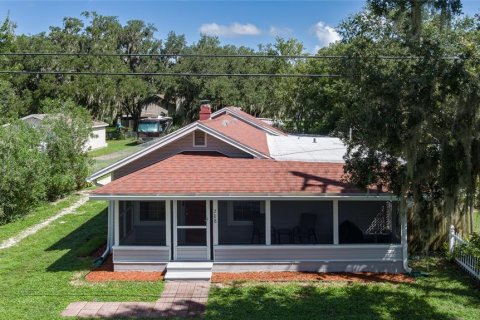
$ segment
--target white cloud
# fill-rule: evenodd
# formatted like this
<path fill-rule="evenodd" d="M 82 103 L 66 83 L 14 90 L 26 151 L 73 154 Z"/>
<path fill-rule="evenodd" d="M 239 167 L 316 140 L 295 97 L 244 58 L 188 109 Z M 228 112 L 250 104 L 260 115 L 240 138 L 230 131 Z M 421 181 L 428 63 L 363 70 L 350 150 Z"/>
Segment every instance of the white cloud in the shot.
<path fill-rule="evenodd" d="M 293 30 L 289 28 L 285 27 L 281 27 L 271 26 L 269 30 L 269 34 L 274 37 L 278 36 L 282 37 L 283 36 L 290 36 L 293 34 Z"/>
<path fill-rule="evenodd" d="M 315 52 L 316 51 L 321 48 L 329 45 L 329 44 L 340 40 L 341 38 L 340 36 L 334 28 L 328 25 L 321 21 L 317 22 L 312 28 L 312 30 L 315 34 L 318 40 L 318 44 L 315 48 Z"/>
<path fill-rule="evenodd" d="M 201 25 L 200 30 L 201 33 L 213 36 L 235 37 L 240 36 L 253 36 L 260 35 L 261 31 L 258 27 L 253 24 L 246 24 L 234 23 L 230 25 L 220 25 L 216 23 L 205 24 Z"/>

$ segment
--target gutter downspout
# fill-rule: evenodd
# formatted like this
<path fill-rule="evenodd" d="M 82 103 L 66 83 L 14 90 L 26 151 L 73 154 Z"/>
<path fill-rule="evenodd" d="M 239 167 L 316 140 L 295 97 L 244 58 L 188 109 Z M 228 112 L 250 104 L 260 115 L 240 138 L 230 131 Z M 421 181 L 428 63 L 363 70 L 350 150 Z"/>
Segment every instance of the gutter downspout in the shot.
<path fill-rule="evenodd" d="M 99 267 L 103 264 L 109 255 L 111 251 L 113 234 L 113 220 L 114 214 L 113 216 L 114 209 L 113 207 L 115 203 L 115 201 L 109 201 L 108 211 L 107 228 L 107 243 L 105 251 L 103 252 L 101 256 L 97 258 L 94 262 L 94 266 L 98 268 Z"/>

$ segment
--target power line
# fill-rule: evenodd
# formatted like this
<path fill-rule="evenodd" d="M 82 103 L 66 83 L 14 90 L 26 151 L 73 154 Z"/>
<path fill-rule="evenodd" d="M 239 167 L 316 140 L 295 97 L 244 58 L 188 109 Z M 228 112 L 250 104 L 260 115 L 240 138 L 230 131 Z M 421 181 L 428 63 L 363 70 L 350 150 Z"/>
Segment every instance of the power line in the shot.
<path fill-rule="evenodd" d="M 22 52 L 18 53 L 0 53 L 0 56 L 54 56 L 101 57 L 145 57 L 188 58 L 240 58 L 269 59 L 368 59 L 399 60 L 417 60 L 424 57 L 418 56 L 390 56 L 386 55 L 374 56 L 359 56 L 337 55 L 289 55 L 241 54 L 184 54 L 180 53 L 176 54 L 172 53 L 164 53 L 166 54 L 157 53 L 79 53 L 27 52 Z M 458 56 L 445 56 L 440 59 L 451 60 L 460 60 L 465 59 Z M 478 57 L 467 58 L 470 59 L 478 59 Z"/>
<path fill-rule="evenodd" d="M 0 74 L 23 74 L 30 75 L 28 74 L 49 75 L 77 75 L 100 76 L 155 76 L 178 77 L 245 77 L 243 78 L 252 77 L 285 78 L 334 78 L 347 77 L 339 74 L 282 74 L 260 73 L 186 73 L 158 72 L 147 73 L 143 72 L 136 73 L 126 72 L 95 72 L 73 71 L 44 71 L 22 70 L 0 70 Z"/>

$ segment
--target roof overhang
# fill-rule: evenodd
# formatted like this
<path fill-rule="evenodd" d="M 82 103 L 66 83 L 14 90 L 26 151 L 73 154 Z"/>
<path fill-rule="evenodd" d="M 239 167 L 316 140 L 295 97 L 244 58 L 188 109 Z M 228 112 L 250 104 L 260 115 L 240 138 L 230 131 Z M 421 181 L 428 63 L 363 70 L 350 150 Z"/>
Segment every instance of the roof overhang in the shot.
<path fill-rule="evenodd" d="M 92 126 L 92 128 L 101 128 L 108 127 L 108 124 L 106 123 L 96 123 L 95 125 L 95 122 Z"/>
<path fill-rule="evenodd" d="M 312 199 L 323 200 L 368 201 L 399 201 L 398 197 L 389 193 L 380 193 L 376 194 L 362 193 L 340 194 L 315 193 L 307 194 L 283 193 L 184 193 L 186 194 L 179 193 L 177 194 L 151 194 L 147 195 L 123 194 L 98 194 L 90 195 L 90 200 L 135 200 L 139 201 L 158 200 L 190 200 L 194 199 L 211 200 L 314 200 Z"/>

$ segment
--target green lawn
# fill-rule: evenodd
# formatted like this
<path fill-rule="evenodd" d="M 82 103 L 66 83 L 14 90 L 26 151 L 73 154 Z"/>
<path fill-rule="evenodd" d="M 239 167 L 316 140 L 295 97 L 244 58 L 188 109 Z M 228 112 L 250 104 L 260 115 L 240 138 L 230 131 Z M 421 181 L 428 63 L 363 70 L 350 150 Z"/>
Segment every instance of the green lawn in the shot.
<path fill-rule="evenodd" d="M 296 283 L 278 284 L 254 284 L 240 283 L 211 290 L 206 319 L 370 319 L 480 319 L 480 289 L 474 287 L 473 280 L 451 263 L 440 260 L 434 260 L 435 268 L 430 267 L 430 276 L 418 279 L 416 283 L 410 284 L 396 284 L 382 283 L 378 284 L 338 283 L 320 283 L 300 284 Z M 418 262 L 414 265 L 417 270 L 425 269 L 425 266 Z"/>
<path fill-rule="evenodd" d="M 81 207 L 76 214 L 67 215 L 57 220 L 36 234 L 25 239 L 16 246 L 5 250 L 0 250 L 0 319 L 60 319 L 60 312 L 72 301 L 156 301 L 163 288 L 163 282 L 147 283 L 133 283 L 125 282 L 95 284 L 84 282 L 83 277 L 88 272 L 92 262 L 92 258 L 78 258 L 77 256 L 85 246 L 89 246 L 93 238 L 106 234 L 106 202 L 89 202 Z M 14 223 L 3 226 L 1 231 L 12 234 L 18 226 Z"/>
<path fill-rule="evenodd" d="M 123 140 L 108 140 L 107 143 L 107 147 L 95 150 L 89 152 L 90 157 L 97 157 L 102 156 L 123 150 L 138 146 L 136 139 L 125 139 Z"/>
<path fill-rule="evenodd" d="M 5 225 L 0 225 L 0 243 L 6 239 L 16 235 L 20 232 L 27 228 L 39 223 L 40 222 L 64 209 L 74 203 L 81 196 L 73 194 L 54 203 L 46 203 L 40 206 L 33 212 L 13 222 L 9 223 Z"/>

